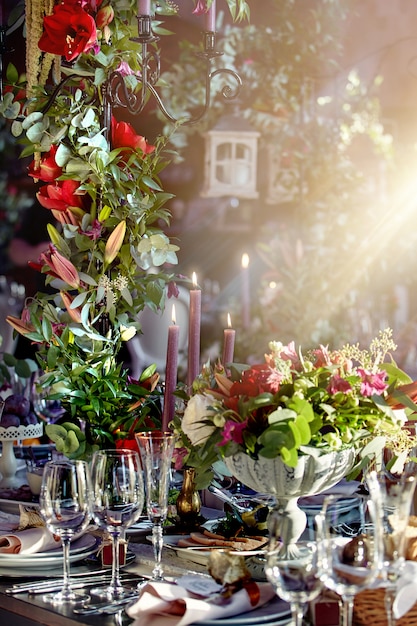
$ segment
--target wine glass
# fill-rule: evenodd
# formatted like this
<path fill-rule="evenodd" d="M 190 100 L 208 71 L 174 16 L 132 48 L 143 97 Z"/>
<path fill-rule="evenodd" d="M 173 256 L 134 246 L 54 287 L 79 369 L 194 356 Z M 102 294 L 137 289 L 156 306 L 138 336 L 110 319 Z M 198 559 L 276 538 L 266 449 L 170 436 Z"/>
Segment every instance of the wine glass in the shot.
<path fill-rule="evenodd" d="M 287 550 L 289 544 L 286 538 L 289 529 L 292 522 L 285 511 L 276 510 L 271 514 L 268 522 L 269 526 L 269 541 L 265 569 L 266 577 L 273 586 L 278 596 L 290 604 L 294 626 L 301 626 L 304 618 L 304 607 L 311 601 L 318 597 L 323 587 L 320 576 L 320 556 L 317 542 L 310 540 L 298 540 L 296 550 L 294 544 Z"/>
<path fill-rule="evenodd" d="M 172 460 L 175 443 L 175 434 L 168 432 L 151 431 L 136 434 L 145 480 L 146 502 L 147 514 L 153 525 L 152 532 L 152 539 L 155 563 L 152 575 L 154 580 L 163 580 L 163 570 L 161 562 L 163 543 L 163 524 L 166 518 L 168 510 L 168 496 L 170 481 Z"/>
<path fill-rule="evenodd" d="M 383 470 L 370 472 L 366 477 L 366 481 L 370 495 L 380 509 L 381 519 L 382 554 L 382 570 L 385 576 L 385 603 L 388 626 L 393 626 L 395 622 L 393 611 L 393 603 L 395 598 L 396 584 L 405 563 L 406 542 L 407 538 L 406 531 L 416 485 L 416 476 L 406 473 L 396 475 Z"/>
<path fill-rule="evenodd" d="M 91 467 L 93 498 L 92 509 L 94 521 L 110 534 L 112 542 L 112 574 L 109 586 L 92 589 L 90 593 L 110 600 L 124 598 L 131 594 L 131 590 L 124 588 L 120 578 L 120 538 L 125 529 L 135 523 L 141 515 L 144 503 L 144 488 L 140 461 L 137 452 L 125 449 L 96 451 L 93 457 Z"/>
<path fill-rule="evenodd" d="M 373 500 L 364 496 L 356 495 L 356 504 L 346 500 L 346 496 L 334 494 L 325 497 L 322 509 L 316 519 L 318 528 L 319 542 L 319 547 L 322 563 L 322 580 L 326 587 L 336 592 L 342 598 L 342 626 L 351 626 L 352 622 L 354 601 L 355 595 L 372 584 L 377 578 L 380 572 L 381 558 L 381 535 L 378 509 Z"/>
<path fill-rule="evenodd" d="M 84 593 L 72 591 L 70 583 L 70 543 L 75 535 L 85 530 L 91 520 L 91 482 L 88 464 L 84 461 L 56 460 L 47 462 L 44 469 L 39 500 L 40 512 L 49 530 L 61 538 L 63 549 L 63 585 L 61 591 L 55 594 L 46 594 L 43 599 L 56 605 L 85 603 L 90 597 Z"/>

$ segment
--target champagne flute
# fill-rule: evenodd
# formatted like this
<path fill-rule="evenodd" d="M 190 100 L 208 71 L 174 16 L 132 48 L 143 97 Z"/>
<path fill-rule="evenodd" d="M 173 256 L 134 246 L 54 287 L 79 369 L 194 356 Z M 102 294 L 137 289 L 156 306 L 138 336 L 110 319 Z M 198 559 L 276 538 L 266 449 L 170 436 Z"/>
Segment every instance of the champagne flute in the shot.
<path fill-rule="evenodd" d="M 406 542 L 406 531 L 416 485 L 416 477 L 406 472 L 397 476 L 385 470 L 371 472 L 366 476 L 366 481 L 371 497 L 379 507 L 381 513 L 382 561 L 382 570 L 385 576 L 385 603 L 388 626 L 394 626 L 395 620 L 393 613 L 393 603 L 395 598 L 396 584 L 403 568 L 405 562 Z"/>
<path fill-rule="evenodd" d="M 270 535 L 265 570 L 266 577 L 273 586 L 278 596 L 290 604 L 294 626 L 302 626 L 304 615 L 304 607 L 311 601 L 318 597 L 323 587 L 320 575 L 320 555 L 317 542 L 310 540 L 297 542 L 297 546 L 291 545 L 291 549 L 287 549 L 289 545 L 286 536 L 291 523 L 288 514 L 284 511 L 277 510 L 271 514 L 268 522 Z"/>
<path fill-rule="evenodd" d="M 75 535 L 85 530 L 91 520 L 91 483 L 88 465 L 85 461 L 79 460 L 74 461 L 62 460 L 60 461 L 50 461 L 45 464 L 39 500 L 40 512 L 49 530 L 61 538 L 63 549 L 63 585 L 61 591 L 55 594 L 48 594 L 43 597 L 45 601 L 58 605 L 83 603 L 89 600 L 89 595 L 72 591 L 70 581 L 70 543 Z"/>
<path fill-rule="evenodd" d="M 336 592 L 342 598 L 342 626 L 351 626 L 352 622 L 355 595 L 364 589 L 368 588 L 377 578 L 380 572 L 381 558 L 381 535 L 380 531 L 379 510 L 373 501 L 368 497 L 357 496 L 357 505 L 346 504 L 346 497 L 334 494 L 325 498 L 321 512 L 316 519 L 318 527 L 319 541 L 319 547 L 322 563 L 322 580 L 326 587 Z"/>
<path fill-rule="evenodd" d="M 138 443 L 140 455 L 145 477 L 145 485 L 147 514 L 153 525 L 152 536 L 155 563 L 152 575 L 154 580 L 163 580 L 163 570 L 161 562 L 163 543 L 163 523 L 166 518 L 168 510 L 168 496 L 170 481 L 172 460 L 175 443 L 175 434 L 168 432 L 150 431 L 145 433 L 139 433 L 135 435 Z"/>
<path fill-rule="evenodd" d="M 108 532 L 112 540 L 112 574 L 109 586 L 92 589 L 90 593 L 110 600 L 124 598 L 131 594 L 131 590 L 123 587 L 120 577 L 120 540 L 122 532 L 137 521 L 142 512 L 144 501 L 144 489 L 140 461 L 137 452 L 125 449 L 98 450 L 93 456 L 91 468 L 93 496 L 92 510 L 94 521 Z"/>

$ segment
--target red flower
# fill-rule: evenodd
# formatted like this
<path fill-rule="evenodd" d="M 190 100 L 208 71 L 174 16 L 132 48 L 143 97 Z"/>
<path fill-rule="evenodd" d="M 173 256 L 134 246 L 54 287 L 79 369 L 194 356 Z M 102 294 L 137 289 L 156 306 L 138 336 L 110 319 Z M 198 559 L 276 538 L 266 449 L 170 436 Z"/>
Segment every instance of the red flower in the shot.
<path fill-rule="evenodd" d="M 28 170 L 28 174 L 34 178 L 46 182 L 53 182 L 62 174 L 62 168 L 58 166 L 55 160 L 55 156 L 58 148 L 56 145 L 53 145 L 48 153 L 41 159 L 40 163 L 34 160 L 30 163 Z"/>
<path fill-rule="evenodd" d="M 58 181 L 53 184 L 44 185 L 37 193 L 37 198 L 39 202 L 43 207 L 53 211 L 56 218 L 61 222 L 78 224 L 84 213 L 84 208 L 85 196 L 77 193 L 78 188 L 80 184 L 78 181 L 70 180 L 63 181 Z"/>
<path fill-rule="evenodd" d="M 43 51 L 65 57 L 67 61 L 71 61 L 82 53 L 90 51 L 95 45 L 97 38 L 97 33 L 94 19 L 79 4 L 67 0 L 62 3 L 55 5 L 52 15 L 43 17 L 44 31 L 38 43 L 39 48 Z"/>
<path fill-rule="evenodd" d="M 111 139 L 113 148 L 130 148 L 136 151 L 140 150 L 144 155 L 152 153 L 155 149 L 155 146 L 148 144 L 144 137 L 136 134 L 133 128 L 129 123 L 123 122 L 118 122 L 113 116 L 111 127 Z"/>
<path fill-rule="evenodd" d="M 258 391 L 254 394 L 247 394 L 250 395 L 258 395 L 266 392 L 274 394 L 278 392 L 280 384 L 283 376 L 275 369 L 265 364 L 257 364 L 259 365 L 254 365 L 248 369 L 243 371 L 242 376 L 242 383 L 249 383 L 257 386 Z"/>

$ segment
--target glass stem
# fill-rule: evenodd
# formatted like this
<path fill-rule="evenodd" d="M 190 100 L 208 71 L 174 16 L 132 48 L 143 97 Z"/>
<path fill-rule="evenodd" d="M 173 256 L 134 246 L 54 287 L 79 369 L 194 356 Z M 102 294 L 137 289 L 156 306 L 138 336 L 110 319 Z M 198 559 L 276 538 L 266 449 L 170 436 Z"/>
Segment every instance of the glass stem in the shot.
<path fill-rule="evenodd" d="M 387 626 L 395 626 L 396 622 L 393 613 L 393 605 L 395 597 L 395 587 L 391 586 L 386 587 L 384 599 L 385 603 L 386 616 L 387 620 Z"/>
<path fill-rule="evenodd" d="M 155 522 L 153 526 L 152 533 L 152 540 L 154 553 L 154 557 L 155 565 L 152 574 L 154 580 L 159 580 L 163 579 L 163 570 L 161 565 L 161 561 L 163 544 L 163 533 L 162 522 Z"/>
<path fill-rule="evenodd" d="M 341 622 L 342 626 L 352 626 L 353 615 L 354 601 L 354 597 L 343 598 L 342 607 L 342 618 Z"/>
<path fill-rule="evenodd" d="M 299 604 L 297 603 L 293 603 L 292 606 L 292 619 L 294 626 L 302 626 L 303 623 L 304 613 L 303 607 Z"/>
<path fill-rule="evenodd" d="M 112 575 L 110 584 L 111 592 L 113 597 L 117 596 L 119 592 L 123 589 L 120 577 L 120 531 L 114 531 L 111 533 L 112 539 Z"/>
<path fill-rule="evenodd" d="M 66 536 L 61 537 L 63 552 L 63 585 L 61 593 L 62 598 L 69 598 L 72 594 L 70 583 L 70 563 L 69 559 L 70 553 L 70 537 Z"/>

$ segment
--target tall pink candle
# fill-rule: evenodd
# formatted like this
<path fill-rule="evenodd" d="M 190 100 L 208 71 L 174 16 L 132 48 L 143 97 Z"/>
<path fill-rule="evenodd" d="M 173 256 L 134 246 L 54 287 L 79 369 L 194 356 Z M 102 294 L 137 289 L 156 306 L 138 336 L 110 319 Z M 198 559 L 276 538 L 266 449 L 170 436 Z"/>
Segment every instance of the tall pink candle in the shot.
<path fill-rule="evenodd" d="M 228 328 L 224 328 L 224 337 L 223 352 L 222 363 L 225 368 L 227 364 L 233 363 L 234 353 L 235 335 L 235 331 L 232 327 L 231 321 L 230 314 L 228 314 Z"/>
<path fill-rule="evenodd" d="M 188 361 L 187 384 L 190 391 L 194 380 L 198 375 L 200 371 L 200 343 L 201 321 L 201 290 L 193 288 L 190 292 L 189 323 L 188 346 Z M 195 273 L 193 273 L 193 285 L 197 287 L 197 281 Z"/>
<path fill-rule="evenodd" d="M 151 13 L 151 4 L 150 0 L 138 0 L 138 15 L 150 15 Z"/>
<path fill-rule="evenodd" d="M 206 24 L 205 28 L 207 32 L 215 32 L 216 26 L 216 0 L 213 0 L 212 4 L 211 5 L 206 14 L 206 18 L 205 22 Z"/>
<path fill-rule="evenodd" d="M 242 317 L 242 324 L 245 329 L 249 328 L 250 322 L 250 293 L 249 270 L 249 256 L 245 252 L 242 256 L 242 272 L 241 277 Z"/>
<path fill-rule="evenodd" d="M 176 323 L 175 312 L 175 305 L 172 306 L 172 317 L 173 323 L 168 329 L 168 336 L 166 360 L 164 403 L 162 421 L 162 431 L 168 431 L 168 425 L 174 417 L 175 413 L 175 398 L 174 393 L 176 389 L 177 381 L 178 352 L 179 334 L 179 327 Z"/>

